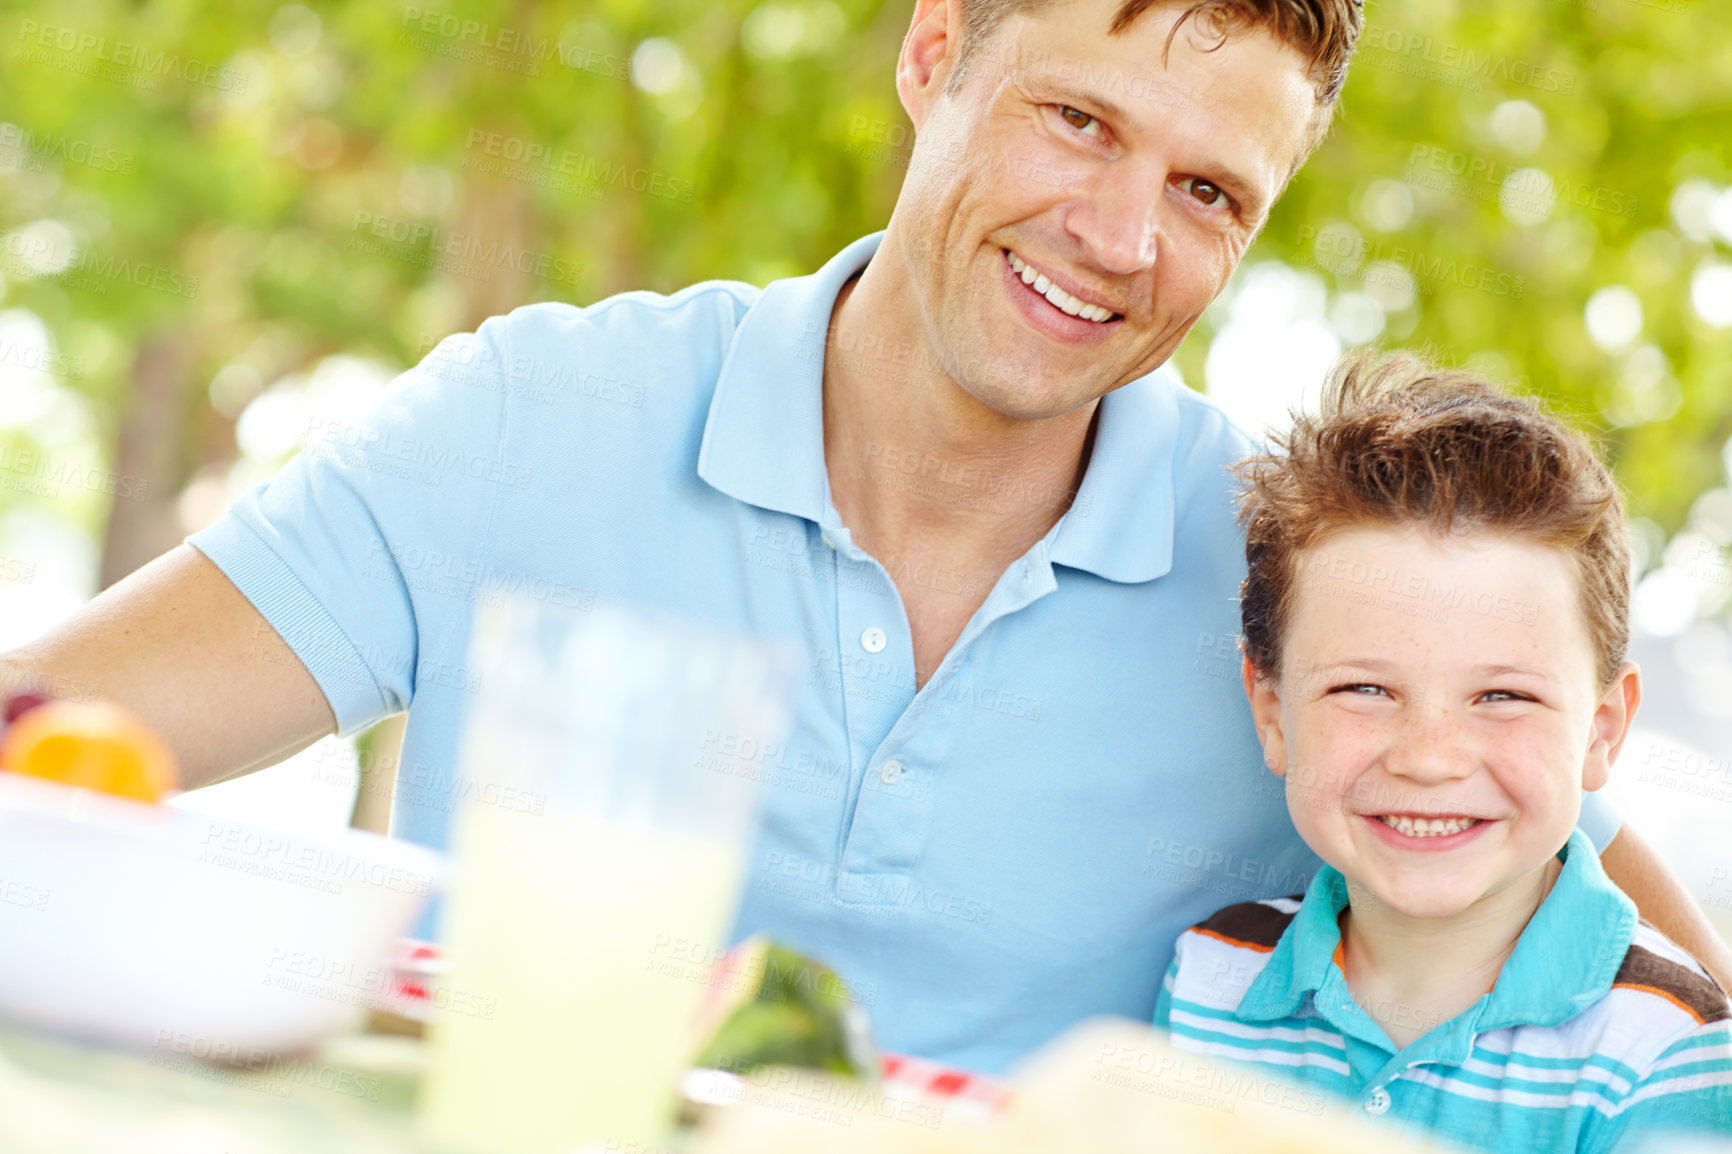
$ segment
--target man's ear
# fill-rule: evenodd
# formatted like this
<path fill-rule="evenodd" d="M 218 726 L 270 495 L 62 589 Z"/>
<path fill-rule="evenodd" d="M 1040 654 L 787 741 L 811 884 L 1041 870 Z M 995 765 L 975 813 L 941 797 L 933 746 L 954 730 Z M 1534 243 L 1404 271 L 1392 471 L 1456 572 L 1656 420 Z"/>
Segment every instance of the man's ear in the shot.
<path fill-rule="evenodd" d="M 1583 771 L 1583 789 L 1596 790 L 1606 785 L 1611 767 L 1620 751 L 1641 701 L 1641 688 L 1639 668 L 1635 663 L 1626 661 L 1618 671 L 1596 710 L 1591 722 L 1590 744 L 1585 757 Z"/>
<path fill-rule="evenodd" d="M 896 80 L 899 97 L 916 131 L 923 126 L 932 106 L 940 96 L 957 61 L 961 43 L 961 5 L 953 0 L 917 0 L 910 28 L 902 45 L 897 65 Z"/>
<path fill-rule="evenodd" d="M 1248 656 L 1242 659 L 1242 681 L 1251 709 L 1254 724 L 1264 755 L 1265 764 L 1277 777 L 1285 777 L 1287 769 L 1287 757 L 1281 719 L 1281 705 L 1278 686 L 1274 679 L 1260 677 Z"/>

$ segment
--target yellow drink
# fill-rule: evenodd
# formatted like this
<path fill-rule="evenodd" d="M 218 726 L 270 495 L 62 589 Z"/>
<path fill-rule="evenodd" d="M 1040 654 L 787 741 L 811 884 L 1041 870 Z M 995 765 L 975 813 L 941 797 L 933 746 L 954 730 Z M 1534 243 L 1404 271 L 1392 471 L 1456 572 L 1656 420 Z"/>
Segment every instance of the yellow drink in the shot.
<path fill-rule="evenodd" d="M 671 1120 L 677 1076 L 689 1056 L 688 1024 L 705 990 L 701 968 L 662 965 L 671 950 L 702 951 L 721 940 L 734 911 L 741 867 L 739 847 L 727 841 L 609 822 L 553 808 L 540 817 L 472 805 L 458 816 L 457 861 L 447 920 L 452 1010 L 434 1018 L 431 1068 L 421 1098 L 421 1127 L 441 1148 L 504 1154 L 561 1154 L 583 1144 L 658 1148 Z"/>

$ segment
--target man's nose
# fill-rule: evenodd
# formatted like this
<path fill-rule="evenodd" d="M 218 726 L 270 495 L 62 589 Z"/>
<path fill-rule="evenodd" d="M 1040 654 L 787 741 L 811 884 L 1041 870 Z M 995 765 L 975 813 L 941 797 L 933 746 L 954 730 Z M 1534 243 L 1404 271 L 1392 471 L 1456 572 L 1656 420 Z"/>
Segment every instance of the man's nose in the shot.
<path fill-rule="evenodd" d="M 1101 272 L 1118 276 L 1131 276 L 1151 269 L 1157 257 L 1164 178 L 1146 167 L 1124 162 L 1102 166 L 1091 182 L 1086 195 L 1068 216 L 1067 225 Z"/>

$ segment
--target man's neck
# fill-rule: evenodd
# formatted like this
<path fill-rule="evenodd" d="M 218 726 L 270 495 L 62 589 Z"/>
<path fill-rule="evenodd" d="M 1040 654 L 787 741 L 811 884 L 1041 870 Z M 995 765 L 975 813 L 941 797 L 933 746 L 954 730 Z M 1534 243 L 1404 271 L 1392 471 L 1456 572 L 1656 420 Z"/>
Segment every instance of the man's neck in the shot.
<path fill-rule="evenodd" d="M 823 403 L 825 457 L 834 503 L 857 543 L 882 561 L 936 548 L 951 551 L 959 561 L 991 567 L 988 588 L 1007 564 L 1046 534 L 1064 513 L 1082 480 L 1097 401 L 1053 419 L 1023 420 L 990 410 L 955 382 L 910 303 L 893 238 L 890 234 L 861 276 L 844 287 L 834 308 L 825 357 Z"/>
<path fill-rule="evenodd" d="M 826 346 L 823 385 L 824 450 L 832 501 L 856 544 L 883 564 L 898 588 L 911 630 L 916 687 L 931 678 L 1008 566 L 1046 535 L 1070 506 L 1088 463 L 1098 400 L 1058 417 L 1032 421 L 1007 416 L 984 405 L 953 379 L 910 298 L 908 270 L 900 263 L 893 226 L 865 271 L 839 293 Z"/>
<path fill-rule="evenodd" d="M 1412 918 L 1390 909 L 1350 882 L 1350 908 L 1342 913 L 1344 975 L 1355 999 L 1400 1048 L 1464 1011 L 1491 989 L 1520 936 L 1554 883 L 1562 864 L 1554 857 L 1544 867 L 1448 918 Z"/>

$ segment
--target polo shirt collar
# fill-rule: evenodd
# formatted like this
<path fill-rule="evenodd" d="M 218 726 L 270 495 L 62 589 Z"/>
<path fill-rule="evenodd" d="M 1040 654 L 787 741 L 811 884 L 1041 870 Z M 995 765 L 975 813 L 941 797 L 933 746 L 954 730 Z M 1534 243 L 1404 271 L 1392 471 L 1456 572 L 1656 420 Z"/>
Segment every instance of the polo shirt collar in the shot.
<path fill-rule="evenodd" d="M 1557 1026 L 1607 995 L 1629 947 L 1638 917 L 1635 906 L 1608 877 L 1590 840 L 1578 828 L 1563 849 L 1564 868 L 1506 962 L 1480 1018 L 1478 1029 L 1487 1030 L 1518 1025 Z"/>
<path fill-rule="evenodd" d="M 833 521 L 823 452 L 822 375 L 826 336 L 837 295 L 847 281 L 865 267 L 884 236 L 880 231 L 851 243 L 814 274 L 770 282 L 741 319 L 719 373 L 698 456 L 697 474 L 716 490 L 754 506 L 802 517 L 827 527 Z M 1162 576 L 1172 567 L 1174 522 L 1173 466 L 1180 422 L 1174 382 L 1156 373 L 1115 390 L 1102 399 L 1091 460 L 1072 506 L 1051 535 L 1050 560 L 1121 583 L 1143 582 Z"/>
<path fill-rule="evenodd" d="M 1344 875 L 1325 863 L 1313 877 L 1300 907 L 1278 941 L 1267 963 L 1249 988 L 1234 1015 L 1242 1021 L 1272 1021 L 1294 1017 L 1307 997 L 1321 989 L 1335 960 L 1335 953 L 1340 941 L 1338 917 L 1349 901 Z"/>
<path fill-rule="evenodd" d="M 1468 1034 L 1515 1026 L 1556 1026 L 1601 999 L 1610 989 L 1633 934 L 1637 914 L 1632 903 L 1606 876 L 1591 841 L 1577 828 L 1559 854 L 1565 863 L 1549 894 L 1522 933 L 1489 994 L 1464 1014 Z M 1340 940 L 1338 917 L 1348 902 L 1346 883 L 1340 872 L 1325 864 L 1315 875 L 1300 908 L 1240 1004 L 1235 1016 L 1244 1021 L 1272 1021 L 1294 1016 L 1309 996 L 1313 996 L 1328 982 Z"/>

